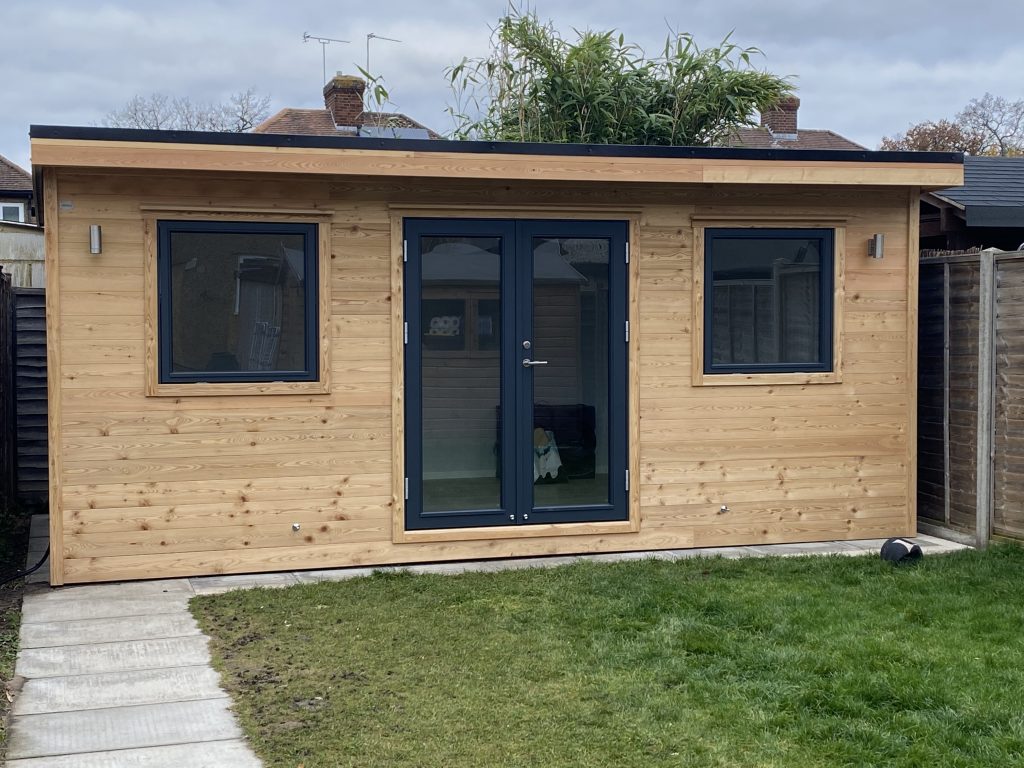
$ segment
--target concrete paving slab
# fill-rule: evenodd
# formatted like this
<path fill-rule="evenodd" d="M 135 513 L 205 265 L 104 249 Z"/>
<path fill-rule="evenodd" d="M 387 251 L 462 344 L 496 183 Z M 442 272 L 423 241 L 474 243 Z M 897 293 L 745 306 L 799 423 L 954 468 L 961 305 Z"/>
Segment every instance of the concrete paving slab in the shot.
<path fill-rule="evenodd" d="M 32 515 L 30 522 L 30 530 L 29 534 L 30 538 L 44 538 L 49 536 L 49 515 L 42 514 Z"/>
<path fill-rule="evenodd" d="M 371 576 L 375 569 L 371 568 L 346 568 L 340 569 L 301 571 L 294 574 L 298 582 L 303 583 L 316 583 L 324 581 L 342 581 L 357 578 Z"/>
<path fill-rule="evenodd" d="M 8 758 L 12 760 L 23 758 L 182 744 L 239 739 L 243 736 L 230 711 L 228 699 L 208 699 L 199 701 L 20 716 L 11 720 Z M 204 749 L 197 745 L 194 752 L 201 755 Z"/>
<path fill-rule="evenodd" d="M 24 715 L 188 701 L 228 697 L 220 687 L 218 674 L 206 664 L 179 668 L 117 672 L 32 679 L 26 681 L 13 706 L 14 716 Z"/>
<path fill-rule="evenodd" d="M 108 618 L 176 613 L 187 609 L 189 594 L 141 597 L 117 597 L 82 600 L 69 599 L 48 601 L 31 599 L 24 602 L 22 621 L 26 623 L 63 621 L 96 618 Z M 63 593 L 63 588 L 57 594 Z"/>
<path fill-rule="evenodd" d="M 287 572 L 280 573 L 254 574 L 196 577 L 187 580 L 196 594 L 216 594 L 237 589 L 260 587 L 266 587 L 270 588 L 291 586 L 298 583 L 295 573 Z"/>
<path fill-rule="evenodd" d="M 753 553 L 765 556 L 790 556 L 813 555 L 824 555 L 837 554 L 854 549 L 843 542 L 820 542 L 764 545 L 758 545 L 747 547 Z"/>
<path fill-rule="evenodd" d="M 262 764 L 247 745 L 241 740 L 208 741 L 198 745 L 191 744 L 132 749 L 15 760 L 7 762 L 8 768 L 259 768 Z"/>
<path fill-rule="evenodd" d="M 93 644 L 135 640 L 145 640 L 199 635 L 200 631 L 193 617 L 184 611 L 154 615 L 66 621 L 26 623 L 21 628 L 20 648 L 35 648 Z"/>
<path fill-rule="evenodd" d="M 17 674 L 27 678 L 49 677 L 186 666 L 205 664 L 209 663 L 208 642 L 206 636 L 200 636 L 54 647 L 27 648 L 20 651 L 17 658 L 15 670 Z"/>
<path fill-rule="evenodd" d="M 33 601 L 42 603 L 79 600 L 101 599 L 105 601 L 114 598 L 145 598 L 172 595 L 190 597 L 195 594 L 187 579 L 167 579 L 163 580 L 142 581 L 107 584 L 97 584 L 63 587 L 40 593 Z"/>

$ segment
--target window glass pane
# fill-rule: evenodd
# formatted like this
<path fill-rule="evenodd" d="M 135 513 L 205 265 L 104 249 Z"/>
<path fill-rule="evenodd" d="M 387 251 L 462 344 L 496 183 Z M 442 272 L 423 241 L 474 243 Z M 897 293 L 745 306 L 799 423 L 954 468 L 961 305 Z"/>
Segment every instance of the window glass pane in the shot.
<path fill-rule="evenodd" d="M 296 233 L 171 232 L 170 237 L 171 373 L 224 373 L 290 372 L 306 370 L 306 235 Z"/>
<path fill-rule="evenodd" d="M 501 507 L 501 434 L 499 430 L 501 393 L 500 328 L 502 241 L 499 237 L 422 236 L 420 243 L 422 277 L 421 304 L 422 459 L 423 463 L 422 507 L 424 512 L 487 510 Z"/>
<path fill-rule="evenodd" d="M 534 507 L 609 504 L 609 331 L 610 241 L 602 238 L 533 238 L 533 345 L 529 356 L 548 363 L 533 368 L 533 417 Z"/>
<path fill-rule="evenodd" d="M 5 205 L 0 206 L 0 219 L 5 221 L 20 222 L 22 221 L 22 207 L 18 205 L 5 204 Z"/>
<path fill-rule="evenodd" d="M 710 240 L 710 365 L 823 364 L 820 347 L 822 322 L 821 282 L 823 259 L 821 238 L 732 238 L 720 236 Z"/>

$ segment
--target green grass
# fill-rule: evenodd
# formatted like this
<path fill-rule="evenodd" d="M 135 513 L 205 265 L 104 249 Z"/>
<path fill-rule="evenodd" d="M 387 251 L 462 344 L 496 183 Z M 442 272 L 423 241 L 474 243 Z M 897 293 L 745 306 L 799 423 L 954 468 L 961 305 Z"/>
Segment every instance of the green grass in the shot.
<path fill-rule="evenodd" d="M 24 582 L 19 580 L 0 586 L 0 765 L 2 765 L 6 747 L 6 737 L 7 719 L 12 702 L 9 697 L 13 697 L 6 684 L 13 679 L 18 646 L 21 613 L 20 608 Z M 1 578 L 23 567 L 28 535 L 28 515 L 22 510 L 12 507 L 0 506 L 0 573 Z"/>
<path fill-rule="evenodd" d="M 13 678 L 18 646 L 18 640 L 20 625 L 20 582 L 16 585 L 6 585 L 0 588 L 0 765 L 2 761 L 6 746 L 6 732 L 7 718 L 11 703 L 5 683 Z"/>
<path fill-rule="evenodd" d="M 193 600 L 193 611 L 213 641 L 213 651 L 248 737 L 269 768 L 538 766 L 609 767 L 714 766 L 1024 766 L 1024 550 L 1004 545 L 987 552 L 928 557 L 917 567 L 895 569 L 875 558 L 646 561 L 455 576 L 380 575 L 346 582 L 230 593 Z"/>

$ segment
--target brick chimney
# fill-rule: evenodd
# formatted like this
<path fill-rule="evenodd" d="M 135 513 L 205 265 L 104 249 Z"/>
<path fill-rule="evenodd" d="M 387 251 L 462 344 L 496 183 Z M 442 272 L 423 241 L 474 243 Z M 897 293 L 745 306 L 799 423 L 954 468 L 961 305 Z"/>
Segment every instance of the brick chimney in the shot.
<path fill-rule="evenodd" d="M 787 96 L 782 99 L 777 108 L 762 113 L 760 123 L 762 127 L 767 127 L 773 136 L 783 136 L 796 138 L 798 130 L 797 115 L 801 100 L 794 96 Z"/>
<path fill-rule="evenodd" d="M 326 108 L 330 111 L 337 126 L 362 126 L 362 116 L 364 109 L 363 98 L 366 86 L 366 82 L 360 77 L 345 75 L 339 72 L 326 84 L 323 90 Z"/>

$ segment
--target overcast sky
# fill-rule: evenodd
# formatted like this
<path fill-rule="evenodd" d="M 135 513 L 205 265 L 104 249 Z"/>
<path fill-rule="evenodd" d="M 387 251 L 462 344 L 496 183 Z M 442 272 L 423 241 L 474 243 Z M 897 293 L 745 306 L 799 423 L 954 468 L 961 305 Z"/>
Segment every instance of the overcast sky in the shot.
<path fill-rule="evenodd" d="M 327 49 L 327 70 L 354 73 L 356 64 L 364 65 L 367 32 L 404 41 L 373 43 L 371 67 L 386 79 L 394 108 L 445 134 L 453 127 L 444 107 L 452 100 L 443 70 L 463 57 L 486 54 L 490 28 L 507 5 L 499 0 L 353 2 L 308 0 L 128 1 L 4 0 L 0 21 L 4 32 L 0 49 L 0 152 L 22 165 L 29 164 L 28 129 L 29 124 L 95 125 L 134 94 L 186 95 L 197 101 L 216 101 L 251 86 L 271 96 L 273 108 L 322 106 L 321 46 L 302 42 L 303 33 L 352 40 L 350 45 L 331 44 Z M 1015 100 L 1024 98 L 1024 4 L 1017 0 L 958 2 L 947 0 L 865 0 L 841 3 L 822 0 L 558 0 L 536 5 L 539 14 L 568 35 L 573 28 L 617 29 L 650 52 L 658 52 L 669 29 L 692 32 L 702 45 L 713 44 L 733 30 L 736 43 L 757 46 L 766 54 L 757 64 L 778 74 L 793 75 L 801 102 L 800 127 L 831 129 L 870 148 L 914 122 L 951 116 L 972 98 L 990 92 Z"/>

